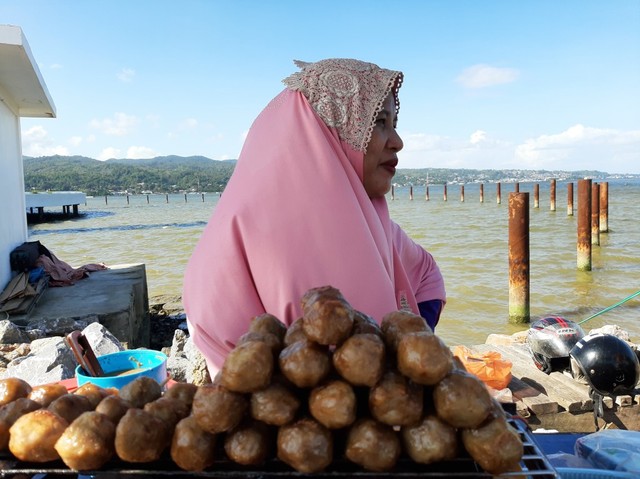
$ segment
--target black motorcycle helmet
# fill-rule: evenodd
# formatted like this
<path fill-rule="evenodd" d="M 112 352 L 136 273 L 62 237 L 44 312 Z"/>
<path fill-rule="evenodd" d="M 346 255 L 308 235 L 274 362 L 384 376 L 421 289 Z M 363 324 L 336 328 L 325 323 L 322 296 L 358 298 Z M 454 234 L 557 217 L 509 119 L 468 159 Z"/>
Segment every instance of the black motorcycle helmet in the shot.
<path fill-rule="evenodd" d="M 640 365 L 637 355 L 625 341 L 613 335 L 597 333 L 583 337 L 570 351 L 571 367 L 575 378 L 583 377 L 594 391 L 603 396 L 615 396 L 629 394 L 633 391 L 640 377 Z"/>
<path fill-rule="evenodd" d="M 570 366 L 569 352 L 585 334 L 582 328 L 577 324 L 560 316 L 548 316 L 534 322 L 529 329 L 527 336 L 527 344 L 531 353 L 534 363 L 539 369 L 548 374 L 554 371 L 569 370 Z"/>

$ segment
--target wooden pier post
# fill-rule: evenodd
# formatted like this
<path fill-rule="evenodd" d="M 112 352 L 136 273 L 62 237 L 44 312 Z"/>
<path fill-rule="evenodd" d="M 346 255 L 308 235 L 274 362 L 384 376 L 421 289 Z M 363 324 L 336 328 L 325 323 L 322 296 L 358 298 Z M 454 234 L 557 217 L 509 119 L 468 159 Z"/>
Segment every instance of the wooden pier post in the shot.
<path fill-rule="evenodd" d="M 130 201 L 129 194 L 126 194 L 126 200 L 128 206 L 130 203 Z"/>
<path fill-rule="evenodd" d="M 599 199 L 600 197 L 599 184 L 594 182 L 591 189 L 591 241 L 592 245 L 600 245 L 600 229 L 599 220 L 600 214 Z"/>
<path fill-rule="evenodd" d="M 429 199 L 429 186 L 427 185 L 426 184 L 425 200 L 428 201 L 429 201 L 430 197 Z"/>
<path fill-rule="evenodd" d="M 166 201 L 167 205 L 169 202 L 169 195 L 167 194 L 165 195 Z"/>
<path fill-rule="evenodd" d="M 460 188 L 460 201 L 463 202 L 464 202 L 465 198 L 465 189 L 464 185 L 461 185 Z"/>
<path fill-rule="evenodd" d="M 410 185 L 409 194 L 409 199 L 412 200 L 413 200 L 413 187 L 414 186 Z"/>
<path fill-rule="evenodd" d="M 501 184 L 499 181 L 496 186 L 496 200 L 497 204 L 501 204 Z"/>
<path fill-rule="evenodd" d="M 147 194 L 146 197 L 147 204 L 149 204 L 149 194 Z"/>
<path fill-rule="evenodd" d="M 508 233 L 509 239 L 508 249 L 509 263 L 509 323 L 526 323 L 530 321 L 530 260 L 529 237 L 529 192 L 514 192 L 509 194 L 509 229 Z"/>
<path fill-rule="evenodd" d="M 391 186 L 391 199 L 394 200 L 395 198 L 395 188 L 393 184 Z"/>
<path fill-rule="evenodd" d="M 539 208 L 539 185 L 540 184 L 536 183 L 534 185 L 534 208 Z"/>
<path fill-rule="evenodd" d="M 552 211 L 556 211 L 556 179 L 551 179 L 550 182 L 550 210 Z"/>
<path fill-rule="evenodd" d="M 484 186 L 482 182 L 479 187 L 480 197 L 480 203 L 484 203 Z"/>
<path fill-rule="evenodd" d="M 201 194 L 202 198 L 202 202 L 205 202 L 205 194 L 203 193 Z"/>
<path fill-rule="evenodd" d="M 516 182 L 514 186 L 514 192 L 519 192 L 519 182 Z"/>
<path fill-rule="evenodd" d="M 602 182 L 599 187 L 600 189 L 600 199 L 599 203 L 600 213 L 599 224 L 600 228 L 600 232 L 608 232 L 608 182 Z"/>
<path fill-rule="evenodd" d="M 445 181 L 444 186 L 443 195 L 443 199 L 446 203 L 447 199 L 447 184 Z"/>
<path fill-rule="evenodd" d="M 105 196 L 105 205 L 109 204 L 108 203 L 108 198 L 106 194 Z"/>
<path fill-rule="evenodd" d="M 184 198 L 186 204 L 187 202 L 187 194 L 184 194 Z"/>
<path fill-rule="evenodd" d="M 573 182 L 571 182 L 567 184 L 567 215 L 569 216 L 573 216 L 574 212 L 574 194 L 573 192 L 574 186 Z"/>
<path fill-rule="evenodd" d="M 578 180 L 578 210 L 577 233 L 577 269 L 583 271 L 591 271 L 592 266 L 591 239 L 591 179 Z"/>

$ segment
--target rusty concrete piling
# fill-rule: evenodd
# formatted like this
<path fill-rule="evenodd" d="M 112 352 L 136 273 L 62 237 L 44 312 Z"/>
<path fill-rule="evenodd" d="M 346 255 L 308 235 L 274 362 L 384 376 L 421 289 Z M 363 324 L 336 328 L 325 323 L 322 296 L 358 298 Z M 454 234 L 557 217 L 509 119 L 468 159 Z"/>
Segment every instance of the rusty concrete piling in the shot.
<path fill-rule="evenodd" d="M 514 192 L 519 192 L 519 186 L 520 188 L 519 182 L 516 182 L 514 186 Z"/>
<path fill-rule="evenodd" d="M 534 185 L 534 208 L 539 208 L 539 185 L 540 184 L 536 183 Z"/>
<path fill-rule="evenodd" d="M 465 189 L 464 185 L 461 185 L 460 188 L 460 201 L 463 202 L 464 202 L 465 198 Z"/>
<path fill-rule="evenodd" d="M 447 185 L 448 184 L 444 183 L 443 195 L 443 199 L 446 203 L 447 199 Z"/>
<path fill-rule="evenodd" d="M 600 185 L 600 194 L 599 209 L 600 213 L 599 222 L 599 231 L 604 233 L 608 232 L 608 182 L 601 182 Z"/>
<path fill-rule="evenodd" d="M 592 265 L 591 228 L 591 179 L 578 180 L 578 193 L 577 198 L 578 202 L 577 235 L 577 268 L 581 271 L 591 271 Z"/>
<path fill-rule="evenodd" d="M 482 182 L 479 186 L 479 197 L 480 203 L 484 203 L 484 186 Z"/>
<path fill-rule="evenodd" d="M 126 194 L 126 202 L 128 206 L 130 203 L 130 201 L 129 194 Z"/>
<path fill-rule="evenodd" d="M 508 202 L 509 208 L 508 236 L 509 276 L 509 323 L 526 323 L 530 321 L 530 260 L 529 237 L 529 192 L 514 192 L 509 194 Z"/>
<path fill-rule="evenodd" d="M 168 205 L 169 201 L 169 195 L 167 194 L 165 196 L 166 202 Z"/>
<path fill-rule="evenodd" d="M 409 199 L 412 200 L 413 200 L 413 187 L 414 186 L 410 185 L 409 190 Z"/>
<path fill-rule="evenodd" d="M 556 179 L 551 179 L 550 182 L 550 210 L 552 211 L 556 211 Z"/>
<path fill-rule="evenodd" d="M 430 200 L 429 195 L 429 186 L 427 185 L 426 184 L 425 200 L 428 201 Z"/>
<path fill-rule="evenodd" d="M 574 186 L 573 182 L 569 182 L 567 185 L 567 215 L 569 216 L 573 216 L 574 212 L 574 196 L 573 189 L 574 191 Z"/>
<path fill-rule="evenodd" d="M 594 182 L 591 189 L 591 245 L 600 245 L 600 229 L 599 220 L 600 212 L 599 201 L 600 195 L 599 188 L 599 184 Z"/>
<path fill-rule="evenodd" d="M 394 200 L 395 198 L 395 189 L 393 183 L 391 186 L 391 199 Z"/>
<path fill-rule="evenodd" d="M 496 200 L 497 204 L 501 204 L 501 184 L 499 181 L 496 186 Z"/>

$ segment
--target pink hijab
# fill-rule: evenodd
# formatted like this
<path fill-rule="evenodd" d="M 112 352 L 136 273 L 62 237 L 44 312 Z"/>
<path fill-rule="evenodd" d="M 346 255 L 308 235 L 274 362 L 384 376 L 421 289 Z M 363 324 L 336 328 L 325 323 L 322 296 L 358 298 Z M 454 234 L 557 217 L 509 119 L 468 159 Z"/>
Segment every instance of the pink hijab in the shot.
<path fill-rule="evenodd" d="M 401 84 L 402 74 L 359 61 L 336 59 L 309 64 L 298 62 L 303 70 L 286 79 L 287 87 L 259 115 L 250 129 L 233 174 L 188 263 L 184 279 L 183 300 L 192 338 L 213 371 L 218 369 L 254 316 L 267 312 L 289 325 L 301 315 L 300 299 L 309 288 L 328 285 L 338 288 L 353 307 L 380 321 L 385 314 L 398 309 L 409 309 L 418 314 L 417 302 L 445 298 L 442 276 L 432 256 L 414 242 L 390 219 L 385 198 L 369 198 L 363 186 L 363 159 L 375 118 L 389 92 Z"/>

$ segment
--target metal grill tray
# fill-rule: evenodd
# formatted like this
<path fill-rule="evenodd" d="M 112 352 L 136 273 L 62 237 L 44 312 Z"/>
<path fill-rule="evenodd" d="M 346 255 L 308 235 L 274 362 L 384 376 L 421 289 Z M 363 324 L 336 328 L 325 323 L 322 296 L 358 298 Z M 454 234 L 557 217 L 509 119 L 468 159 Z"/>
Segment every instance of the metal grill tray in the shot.
<path fill-rule="evenodd" d="M 60 461 L 43 464 L 22 463 L 11 456 L 0 456 L 0 478 L 10 478 L 15 474 L 38 475 L 38 479 L 68 478 L 75 475 L 97 479 L 138 479 L 143 476 L 150 477 L 170 476 L 176 479 L 200 477 L 217 478 L 238 478 L 257 479 L 302 477 L 329 478 L 481 478 L 496 477 L 484 472 L 469 456 L 461 456 L 452 461 L 446 461 L 428 465 L 418 464 L 403 456 L 392 470 L 384 473 L 365 471 L 348 461 L 337 460 L 325 471 L 314 474 L 298 473 L 276 458 L 268 461 L 260 468 L 246 468 L 225 460 L 220 460 L 203 472 L 189 472 L 179 469 L 168 456 L 156 462 L 141 464 L 132 464 L 117 460 L 109 461 L 101 470 L 77 472 L 70 470 Z M 524 445 L 524 454 L 520 464 L 522 471 L 507 473 L 497 477 L 530 478 L 560 478 L 540 449 L 524 422 L 516 419 L 509 419 L 509 423 L 519 432 Z"/>

